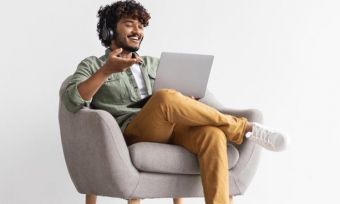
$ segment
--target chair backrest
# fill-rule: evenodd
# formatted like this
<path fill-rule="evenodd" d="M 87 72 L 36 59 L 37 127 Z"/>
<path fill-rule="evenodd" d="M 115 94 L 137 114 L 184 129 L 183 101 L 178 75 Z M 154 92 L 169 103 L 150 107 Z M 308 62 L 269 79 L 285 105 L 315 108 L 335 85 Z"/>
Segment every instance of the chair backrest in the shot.
<path fill-rule="evenodd" d="M 70 131 L 72 132 L 73 128 L 71 127 L 72 125 L 71 114 L 66 108 L 63 103 L 62 98 L 67 85 L 69 82 L 72 76 L 68 76 L 63 82 L 59 90 L 59 106 L 58 115 L 59 125 L 61 137 L 62 145 L 64 156 L 67 166 L 68 171 L 75 186 L 78 190 L 77 182 L 74 179 L 72 172 L 71 161 L 69 155 L 71 155 L 72 147 L 66 142 L 68 137 L 70 137 Z"/>
<path fill-rule="evenodd" d="M 67 110 L 62 100 L 63 94 L 72 76 L 68 76 L 63 82 L 60 88 L 59 93 L 59 110 L 58 114 L 59 124 L 62 141 L 63 141 L 63 138 L 70 136 L 74 129 L 72 126 L 73 119 L 72 118 L 74 117 L 72 113 Z M 64 152 L 65 154 L 65 150 L 68 151 L 65 149 L 65 145 L 63 143 Z"/>

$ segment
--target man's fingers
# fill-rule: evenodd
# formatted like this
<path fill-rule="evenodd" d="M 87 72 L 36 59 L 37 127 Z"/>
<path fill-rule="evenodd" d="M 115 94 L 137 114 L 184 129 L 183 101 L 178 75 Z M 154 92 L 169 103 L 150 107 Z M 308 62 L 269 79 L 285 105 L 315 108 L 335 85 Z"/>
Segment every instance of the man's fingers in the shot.
<path fill-rule="evenodd" d="M 190 96 L 190 98 L 197 100 L 201 99 L 199 98 L 195 98 L 194 96 Z"/>
<path fill-rule="evenodd" d="M 141 63 L 142 61 L 143 60 L 139 57 L 135 58 L 122 58 L 121 60 L 127 63 L 135 64 L 136 63 Z"/>
<path fill-rule="evenodd" d="M 137 56 L 137 59 L 138 63 L 142 63 L 143 61 L 141 57 Z"/>
<path fill-rule="evenodd" d="M 131 59 L 126 58 L 122 58 L 121 60 L 127 63 L 134 63 L 138 62 L 138 59 L 134 58 L 129 58 Z"/>
<path fill-rule="evenodd" d="M 116 49 L 111 52 L 112 54 L 112 55 L 116 56 L 122 52 L 124 50 L 121 48 L 117 48 L 119 49 Z"/>
<path fill-rule="evenodd" d="M 134 64 L 138 64 L 139 62 L 139 60 L 135 58 L 131 59 L 130 59 L 122 58 L 124 59 L 120 59 L 122 63 L 123 63 L 125 68 L 121 71 L 124 71 L 130 67 Z"/>
<path fill-rule="evenodd" d="M 132 58 L 128 59 L 122 59 L 125 61 L 129 63 L 134 64 L 142 62 L 140 59 L 136 58 Z"/>

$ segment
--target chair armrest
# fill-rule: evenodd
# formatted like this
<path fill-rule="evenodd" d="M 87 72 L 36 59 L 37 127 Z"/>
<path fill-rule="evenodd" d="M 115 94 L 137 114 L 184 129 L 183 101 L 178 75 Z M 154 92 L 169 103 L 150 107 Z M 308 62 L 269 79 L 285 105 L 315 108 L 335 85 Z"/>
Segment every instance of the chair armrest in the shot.
<path fill-rule="evenodd" d="M 199 100 L 199 101 L 208 105 L 216 109 L 225 114 L 229 114 L 238 117 L 244 117 L 248 119 L 249 121 L 262 123 L 263 119 L 262 112 L 256 109 L 234 109 L 225 107 L 222 103 L 219 102 L 213 94 L 213 93 L 208 90 L 207 89 L 205 97 Z"/>
<path fill-rule="evenodd" d="M 107 111 L 84 108 L 75 113 L 69 112 L 60 102 L 59 111 L 59 119 L 62 142 L 65 160 L 72 180 L 79 193 L 119 197 L 129 197 L 133 191 L 138 182 L 139 174 L 133 165 L 131 161 L 128 149 L 121 131 L 115 119 Z"/>
<path fill-rule="evenodd" d="M 231 174 L 238 189 L 238 194 L 243 194 L 246 190 L 254 176 L 258 167 L 259 162 L 262 148 L 250 140 L 245 139 L 241 145 L 235 145 L 239 151 L 239 159 L 236 165 L 230 170 L 230 174 Z M 211 92 L 207 90 L 206 96 L 199 100 L 202 102 L 210 106 L 215 108 L 221 112 L 225 114 L 229 114 L 238 117 L 245 117 L 250 121 L 255 122 L 262 123 L 263 119 L 263 115 L 259 110 L 255 109 L 233 109 L 224 107 L 214 96 Z"/>

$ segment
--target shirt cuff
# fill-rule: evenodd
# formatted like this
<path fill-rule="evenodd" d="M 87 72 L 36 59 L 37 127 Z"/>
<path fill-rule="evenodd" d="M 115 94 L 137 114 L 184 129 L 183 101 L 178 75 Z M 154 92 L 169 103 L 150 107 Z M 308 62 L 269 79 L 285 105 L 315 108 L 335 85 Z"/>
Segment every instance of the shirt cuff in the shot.
<path fill-rule="evenodd" d="M 74 84 L 72 85 L 66 89 L 65 93 L 63 98 L 64 104 L 69 111 L 72 112 L 76 112 L 85 106 L 88 107 L 89 107 L 92 100 L 92 97 L 91 100 L 84 100 L 80 95 L 78 91 L 77 84 Z"/>
<path fill-rule="evenodd" d="M 90 100 L 84 100 L 81 96 L 79 92 L 78 87 L 79 83 L 76 83 L 75 87 L 74 85 L 74 92 L 73 96 L 74 95 L 76 100 L 80 103 L 87 107 L 89 107 L 91 102 L 92 102 L 92 100 L 93 98 L 88 99 Z"/>

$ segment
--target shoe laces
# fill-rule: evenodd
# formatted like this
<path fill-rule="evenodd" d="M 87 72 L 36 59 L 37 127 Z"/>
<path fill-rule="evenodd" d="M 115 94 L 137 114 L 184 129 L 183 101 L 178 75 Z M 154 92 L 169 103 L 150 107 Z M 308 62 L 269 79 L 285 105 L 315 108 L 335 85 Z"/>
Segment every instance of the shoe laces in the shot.
<path fill-rule="evenodd" d="M 271 143 L 270 138 L 271 132 L 268 130 L 261 127 L 259 129 L 258 127 L 255 134 L 253 134 L 255 140 L 256 140 L 262 143 L 262 144 L 269 145 L 272 147 L 273 147 L 275 146 Z"/>

